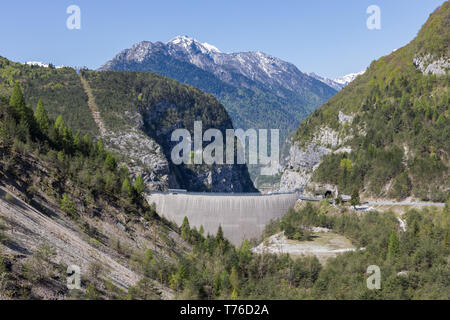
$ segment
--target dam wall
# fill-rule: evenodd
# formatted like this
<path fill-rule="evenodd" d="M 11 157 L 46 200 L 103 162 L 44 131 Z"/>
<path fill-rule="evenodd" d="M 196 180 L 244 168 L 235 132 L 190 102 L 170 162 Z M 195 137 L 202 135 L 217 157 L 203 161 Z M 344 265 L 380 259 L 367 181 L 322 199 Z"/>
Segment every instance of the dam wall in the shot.
<path fill-rule="evenodd" d="M 259 238 L 267 224 L 273 219 L 281 217 L 287 212 L 289 208 L 293 207 L 298 197 L 296 193 L 261 195 L 256 194 L 250 195 L 210 194 L 181 194 L 159 193 L 153 193 L 145 195 L 149 204 L 155 203 L 157 212 L 169 220 L 173 221 L 180 226 L 185 216 L 189 219 L 190 226 L 199 229 L 202 225 L 206 233 L 215 235 L 220 224 L 223 228 L 224 236 L 234 244 L 239 246 L 245 238 Z"/>

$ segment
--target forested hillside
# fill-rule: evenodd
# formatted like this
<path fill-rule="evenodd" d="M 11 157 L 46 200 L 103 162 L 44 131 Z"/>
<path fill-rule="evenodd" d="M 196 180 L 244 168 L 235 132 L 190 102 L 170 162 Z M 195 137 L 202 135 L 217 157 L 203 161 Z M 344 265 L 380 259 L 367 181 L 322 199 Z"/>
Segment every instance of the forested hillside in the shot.
<path fill-rule="evenodd" d="M 314 173 L 310 173 L 313 182 L 336 185 L 340 192 L 349 194 L 356 189 L 364 192 L 369 196 L 379 196 L 402 199 L 411 196 L 425 200 L 444 201 L 450 196 L 450 116 L 449 112 L 450 100 L 449 84 L 450 50 L 450 3 L 446 2 L 433 13 L 412 42 L 372 63 L 366 72 L 332 98 L 302 123 L 295 135 L 293 144 L 299 149 L 305 149 L 309 146 L 324 147 L 320 164 Z"/>
<path fill-rule="evenodd" d="M 34 109 L 41 98 L 47 109 L 50 116 L 55 119 L 58 115 L 62 115 L 69 126 L 75 130 L 79 130 L 83 134 L 87 133 L 93 136 L 99 134 L 89 111 L 88 104 L 88 99 L 74 69 L 68 68 L 55 69 L 54 67 L 46 68 L 42 67 L 25 65 L 13 62 L 0 56 L 0 95 L 4 95 L 9 96 L 16 81 L 23 87 L 26 103 Z"/>
<path fill-rule="evenodd" d="M 117 72 L 99 72 L 83 70 L 78 74 L 72 68 L 62 68 L 58 69 L 24 65 L 0 58 L 0 94 L 9 95 L 16 81 L 23 87 L 26 105 L 34 110 L 40 98 L 51 116 L 55 118 L 61 114 L 73 131 L 99 138 L 99 128 L 94 119 L 95 110 L 91 110 L 93 105 L 98 110 L 97 119 L 106 130 L 102 137 L 106 147 L 118 155 L 118 161 L 127 165 L 134 177 L 141 174 L 148 188 L 152 189 L 185 188 L 194 191 L 230 191 L 239 192 L 255 190 L 245 165 L 228 165 L 212 167 L 206 165 L 174 166 L 169 159 L 173 144 L 170 140 L 172 131 L 182 127 L 187 129 L 193 134 L 194 120 L 202 120 L 204 130 L 214 127 L 222 131 L 233 128 L 231 120 L 225 109 L 212 95 L 206 94 L 191 86 L 181 84 L 174 80 L 151 73 Z M 84 88 L 82 82 L 84 78 L 88 87 Z M 92 94 L 89 102 L 88 93 Z"/>
<path fill-rule="evenodd" d="M 318 206 L 307 205 L 297 210 L 292 210 L 280 221 L 275 221 L 265 230 L 268 235 L 285 229 L 288 234 L 301 233 L 310 226 L 328 227 L 348 237 L 361 250 L 345 253 L 324 265 L 315 257 L 301 257 L 294 260 L 287 255 L 254 254 L 251 241 L 245 240 L 239 249 L 225 239 L 220 227 L 216 235 L 204 235 L 203 229 L 191 228 L 187 219 L 178 227 L 160 218 L 152 207 L 147 205 L 141 194 L 144 187 L 143 181 L 139 176 L 133 184 L 127 169 L 118 165 L 115 156 L 105 150 L 101 139 L 96 141 L 87 136 L 74 135 L 61 115 L 55 120 L 48 117 L 44 103 L 39 102 L 35 111 L 25 105 L 25 99 L 19 86 L 15 85 L 10 97 L 0 97 L 0 299 L 316 299 L 449 299 L 449 264 L 450 214 L 449 203 L 442 209 L 412 210 L 406 213 L 406 228 L 402 230 L 393 212 L 373 212 L 358 216 L 344 207 L 336 209 L 325 202 Z M 379 265 L 382 270 L 382 290 L 369 290 L 366 285 L 365 273 L 368 265 Z M 82 273 L 81 289 L 69 290 L 66 285 L 67 265 L 80 264 Z"/>

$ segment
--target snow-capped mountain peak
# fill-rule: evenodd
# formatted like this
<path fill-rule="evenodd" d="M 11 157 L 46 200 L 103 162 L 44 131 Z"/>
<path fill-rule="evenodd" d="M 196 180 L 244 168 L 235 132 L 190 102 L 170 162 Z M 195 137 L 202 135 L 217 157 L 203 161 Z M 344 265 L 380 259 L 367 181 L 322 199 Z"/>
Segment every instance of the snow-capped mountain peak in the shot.
<path fill-rule="evenodd" d="M 34 66 L 48 68 L 50 67 L 50 64 L 48 64 L 38 61 L 29 61 L 24 63 L 27 65 L 32 66 Z M 60 66 L 53 66 L 57 69 L 58 69 L 66 67 L 67 66 L 62 65 Z"/>
<path fill-rule="evenodd" d="M 173 45 L 180 46 L 187 50 L 193 45 L 197 46 L 202 52 L 203 53 L 210 52 L 217 53 L 221 53 L 221 51 L 216 47 L 206 42 L 202 43 L 195 39 L 187 36 L 178 36 L 165 44 L 167 45 Z"/>
<path fill-rule="evenodd" d="M 357 73 L 351 73 L 342 77 L 340 77 L 332 80 L 334 81 L 345 86 L 351 82 L 358 76 L 364 73 L 366 71 L 364 70 Z"/>
<path fill-rule="evenodd" d="M 238 85 L 244 77 L 277 92 L 280 97 L 284 97 L 281 91 L 288 90 L 297 93 L 308 89 L 315 90 L 323 85 L 322 83 L 317 86 L 316 82 L 298 69 L 295 65 L 259 51 L 228 53 L 223 53 L 216 47 L 210 44 L 201 42 L 188 36 L 178 36 L 165 43 L 144 41 L 134 45 L 131 49 L 124 50 L 112 60 L 107 62 L 100 70 L 106 70 L 117 68 L 116 66 L 130 63 L 138 63 L 144 65 L 148 63 L 152 64 L 152 57 L 167 57 L 167 61 L 180 61 L 189 63 L 202 70 L 210 73 L 221 80 L 231 85 Z M 327 92 L 331 90 L 328 86 L 321 89 Z"/>
<path fill-rule="evenodd" d="M 332 79 L 320 76 L 314 73 L 308 73 L 308 75 L 326 84 L 339 91 L 351 82 L 358 76 L 364 73 L 365 71 L 366 70 L 356 73 L 351 73 L 347 75 L 338 78 Z"/>

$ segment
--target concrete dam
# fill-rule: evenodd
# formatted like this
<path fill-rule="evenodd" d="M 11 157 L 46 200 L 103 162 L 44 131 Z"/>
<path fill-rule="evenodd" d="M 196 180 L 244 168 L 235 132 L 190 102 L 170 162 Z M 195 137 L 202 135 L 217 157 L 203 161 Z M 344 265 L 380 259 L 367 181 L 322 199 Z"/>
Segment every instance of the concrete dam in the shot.
<path fill-rule="evenodd" d="M 267 224 L 273 219 L 282 217 L 287 212 L 289 208 L 293 207 L 298 197 L 297 193 L 272 194 L 268 195 L 254 194 L 235 194 L 183 193 L 175 194 L 158 192 L 156 193 L 146 194 L 146 199 L 150 204 L 155 203 L 157 212 L 169 220 L 173 221 L 180 226 L 185 216 L 189 219 L 190 226 L 199 229 L 202 225 L 206 233 L 215 235 L 220 224 L 223 228 L 224 236 L 234 244 L 239 246 L 245 238 L 259 238 Z"/>

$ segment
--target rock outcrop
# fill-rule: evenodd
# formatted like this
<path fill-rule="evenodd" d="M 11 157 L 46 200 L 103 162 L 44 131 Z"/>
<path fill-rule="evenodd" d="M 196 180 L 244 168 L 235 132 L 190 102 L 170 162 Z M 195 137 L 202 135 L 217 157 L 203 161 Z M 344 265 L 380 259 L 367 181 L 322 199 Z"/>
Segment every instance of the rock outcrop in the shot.
<path fill-rule="evenodd" d="M 450 59 L 443 57 L 437 58 L 430 54 L 428 54 L 421 56 L 416 56 L 413 61 L 414 65 L 424 74 L 441 75 L 445 75 L 450 68 Z"/>
<path fill-rule="evenodd" d="M 281 178 L 280 187 L 281 191 L 288 191 L 306 187 L 310 181 L 313 173 L 320 163 L 322 157 L 330 153 L 338 153 L 351 151 L 350 146 L 345 146 L 345 141 L 349 140 L 349 136 L 342 136 L 336 131 L 326 126 L 324 126 L 317 129 L 313 136 L 312 142 L 302 147 L 299 142 L 294 142 L 290 149 L 289 153 L 288 162 Z M 353 122 L 353 115 L 349 115 L 339 112 L 339 122 L 342 124 Z"/>

